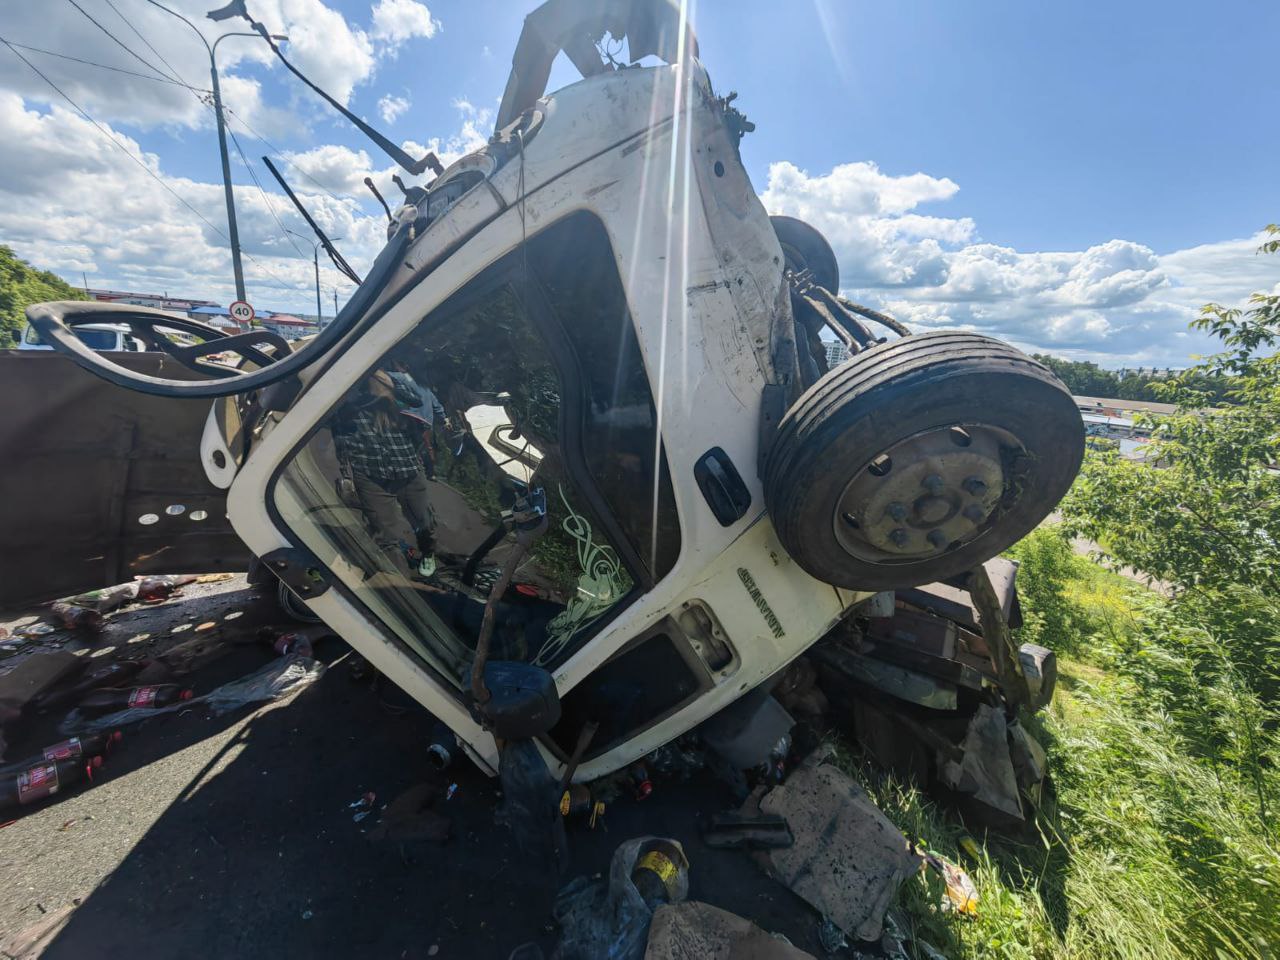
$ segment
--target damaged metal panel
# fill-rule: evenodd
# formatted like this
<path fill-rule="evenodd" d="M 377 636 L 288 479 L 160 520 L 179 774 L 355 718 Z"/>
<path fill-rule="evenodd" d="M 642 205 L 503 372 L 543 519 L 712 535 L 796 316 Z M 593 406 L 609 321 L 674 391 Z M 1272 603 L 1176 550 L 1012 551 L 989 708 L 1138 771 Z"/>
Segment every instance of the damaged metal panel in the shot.
<path fill-rule="evenodd" d="M 127 580 L 137 574 L 246 570 L 251 556 L 226 520 L 225 494 L 210 484 L 199 461 L 200 436 L 209 410 L 209 401 L 161 399 L 115 386 L 88 373 L 59 352 L 5 351 L 0 352 L 0 379 L 10 397 L 31 397 L 33 402 L 10 404 L 0 419 L 0 448 L 21 461 L 21 469 L 0 470 L 0 544 L 0 603 L 15 604 L 48 599 Z M 146 374 L 195 378 L 161 353 L 113 354 L 112 361 Z"/>

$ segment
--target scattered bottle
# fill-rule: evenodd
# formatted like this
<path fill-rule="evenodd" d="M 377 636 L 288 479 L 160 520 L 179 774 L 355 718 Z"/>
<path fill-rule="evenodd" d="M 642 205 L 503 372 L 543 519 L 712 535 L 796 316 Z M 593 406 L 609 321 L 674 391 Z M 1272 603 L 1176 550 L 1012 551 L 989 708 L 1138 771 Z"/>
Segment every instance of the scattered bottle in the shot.
<path fill-rule="evenodd" d="M 168 598 L 184 584 L 182 578 L 171 576 L 149 576 L 137 582 L 137 599 L 144 602 L 155 603 Z"/>
<path fill-rule="evenodd" d="M 51 709 L 74 701 L 91 690 L 127 681 L 140 672 L 148 662 L 141 660 L 125 661 L 114 661 L 93 667 L 71 686 L 50 691 L 35 698 L 32 705 L 39 710 Z"/>
<path fill-rule="evenodd" d="M 82 630 L 96 630 L 101 628 L 103 621 L 102 613 L 74 604 L 63 602 L 56 602 L 50 607 L 53 620 L 64 628 Z"/>
<path fill-rule="evenodd" d="M 682 888 L 687 889 L 687 884 L 681 882 L 682 875 L 686 874 L 689 866 L 686 856 L 679 844 L 671 840 L 655 839 L 644 846 L 637 858 L 630 880 L 642 898 L 652 910 L 661 904 L 671 902 L 679 896 Z"/>
<path fill-rule="evenodd" d="M 297 656 L 312 657 L 314 653 L 311 641 L 307 636 L 294 632 L 282 633 L 271 627 L 263 627 L 258 632 L 258 639 L 270 645 L 278 656 Z"/>
<path fill-rule="evenodd" d="M 81 758 L 85 756 L 100 757 L 108 753 L 112 746 L 122 740 L 122 731 L 117 731 L 74 737 L 44 748 L 42 757 L 47 761 L 52 761 Z"/>
<path fill-rule="evenodd" d="M 642 800 L 648 797 L 653 791 L 653 786 L 646 768 L 642 763 L 635 763 L 628 770 L 628 776 L 632 784 L 637 800 Z"/>
<path fill-rule="evenodd" d="M 79 705 L 82 711 L 90 713 L 103 713 L 119 710 L 135 708 L 147 709 L 167 706 L 193 697 L 193 690 L 181 688 L 178 684 L 160 684 L 121 689 L 104 689 L 91 692 Z"/>
<path fill-rule="evenodd" d="M 96 756 L 87 761 L 83 758 L 39 761 L 27 767 L 5 775 L 0 782 L 0 810 L 30 804 L 57 793 L 61 789 L 86 780 L 92 781 L 95 772 L 102 764 L 102 757 Z"/>

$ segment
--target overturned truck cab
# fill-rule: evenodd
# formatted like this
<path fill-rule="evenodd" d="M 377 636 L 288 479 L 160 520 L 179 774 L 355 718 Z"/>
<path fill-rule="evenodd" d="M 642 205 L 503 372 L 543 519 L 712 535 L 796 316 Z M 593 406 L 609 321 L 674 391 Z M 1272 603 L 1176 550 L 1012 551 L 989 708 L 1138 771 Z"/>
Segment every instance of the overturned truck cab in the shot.
<path fill-rule="evenodd" d="M 229 521 L 242 541 L 304 604 L 449 727 L 479 765 L 496 772 L 503 740 L 533 739 L 550 767 L 586 781 L 618 769 L 700 724 L 779 672 L 877 591 L 941 580 L 978 566 L 1035 527 L 1064 494 L 1080 465 L 1084 432 L 1072 399 L 1047 370 L 1004 343 L 964 331 L 917 334 L 840 296 L 837 259 L 812 227 L 765 213 L 737 152 L 750 122 L 713 88 L 689 27 L 668 3 L 550 2 L 527 19 L 492 141 L 407 195 L 390 219 L 388 244 L 340 318 L 299 350 L 256 333 L 233 337 L 148 309 L 65 303 L 31 308 L 32 324 L 84 367 L 121 385 L 159 396 L 215 397 L 199 452 L 210 480 L 225 491 Z M 78 346 L 69 328 L 107 313 L 205 378 L 166 380 L 127 369 Z M 562 49 L 583 74 L 583 80 L 545 96 L 550 63 Z M 629 40 L 629 64 L 601 57 L 593 41 L 606 34 Z M 819 331 L 847 344 L 852 359 L 828 371 Z M 213 353 L 240 353 L 236 368 L 207 359 Z"/>

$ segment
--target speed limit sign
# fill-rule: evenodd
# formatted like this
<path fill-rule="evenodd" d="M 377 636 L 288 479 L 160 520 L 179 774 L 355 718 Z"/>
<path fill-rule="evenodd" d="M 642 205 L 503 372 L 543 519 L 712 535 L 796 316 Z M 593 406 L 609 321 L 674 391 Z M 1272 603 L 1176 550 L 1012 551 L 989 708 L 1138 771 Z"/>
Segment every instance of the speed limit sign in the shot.
<path fill-rule="evenodd" d="M 247 324 L 254 320 L 255 314 L 254 308 L 246 301 L 238 300 L 231 303 L 228 311 L 230 317 L 238 323 L 243 324 Z"/>

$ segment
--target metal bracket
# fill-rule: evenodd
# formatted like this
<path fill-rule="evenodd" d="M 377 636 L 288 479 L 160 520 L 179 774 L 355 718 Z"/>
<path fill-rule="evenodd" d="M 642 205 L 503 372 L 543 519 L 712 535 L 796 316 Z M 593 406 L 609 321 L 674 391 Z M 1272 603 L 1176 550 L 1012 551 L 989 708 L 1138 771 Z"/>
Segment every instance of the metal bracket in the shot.
<path fill-rule="evenodd" d="M 262 563 L 300 598 L 306 600 L 323 594 L 332 586 L 332 575 L 309 551 L 295 547 L 286 547 L 269 552 L 261 557 Z"/>

